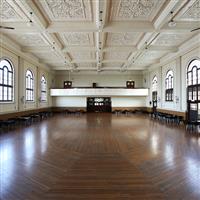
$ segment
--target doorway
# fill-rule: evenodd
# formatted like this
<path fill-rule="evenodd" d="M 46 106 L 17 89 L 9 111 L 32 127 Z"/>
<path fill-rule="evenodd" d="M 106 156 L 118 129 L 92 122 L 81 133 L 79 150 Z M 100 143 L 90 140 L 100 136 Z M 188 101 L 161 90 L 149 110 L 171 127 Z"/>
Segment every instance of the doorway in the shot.
<path fill-rule="evenodd" d="M 111 103 L 111 98 L 109 97 L 88 97 L 87 100 L 87 112 L 111 112 L 112 108 Z"/>

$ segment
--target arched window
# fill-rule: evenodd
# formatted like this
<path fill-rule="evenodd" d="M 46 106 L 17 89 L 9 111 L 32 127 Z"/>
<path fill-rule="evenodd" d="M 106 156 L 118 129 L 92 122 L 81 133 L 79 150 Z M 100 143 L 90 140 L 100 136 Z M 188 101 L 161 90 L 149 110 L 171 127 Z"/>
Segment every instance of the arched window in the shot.
<path fill-rule="evenodd" d="M 14 81 L 13 68 L 11 62 L 5 59 L 4 59 L 0 61 L 0 102 L 12 102 L 14 99 L 13 91 L 14 87 Z"/>
<path fill-rule="evenodd" d="M 173 71 L 171 70 L 169 70 L 166 75 L 165 84 L 165 90 L 166 88 L 165 93 L 165 100 L 168 101 L 173 101 Z"/>
<path fill-rule="evenodd" d="M 34 101 L 34 80 L 32 71 L 28 70 L 26 72 L 26 101 Z"/>
<path fill-rule="evenodd" d="M 152 81 L 152 91 L 157 91 L 157 81 L 158 83 L 157 78 L 155 75 Z"/>
<path fill-rule="evenodd" d="M 154 76 L 153 80 L 152 81 L 152 99 L 153 101 L 157 101 L 157 85 L 158 81 L 157 80 L 157 76 Z"/>
<path fill-rule="evenodd" d="M 46 80 L 44 76 L 42 76 L 41 81 L 41 101 L 46 102 L 47 100 L 47 84 Z"/>
<path fill-rule="evenodd" d="M 200 60 L 194 59 L 196 60 L 191 61 L 187 69 L 187 83 L 188 89 L 187 87 L 188 93 L 188 97 L 187 97 L 189 101 L 195 101 L 199 100 L 200 102 Z"/>

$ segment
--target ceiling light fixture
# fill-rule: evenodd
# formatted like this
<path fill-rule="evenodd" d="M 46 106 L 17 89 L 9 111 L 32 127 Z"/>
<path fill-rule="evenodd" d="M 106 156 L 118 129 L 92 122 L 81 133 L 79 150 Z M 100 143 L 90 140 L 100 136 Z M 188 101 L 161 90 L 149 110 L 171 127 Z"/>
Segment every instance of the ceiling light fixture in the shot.
<path fill-rule="evenodd" d="M 171 20 L 168 22 L 168 26 L 171 27 L 175 27 L 176 25 L 176 23 L 173 19 L 173 11 L 170 12 L 171 16 Z"/>

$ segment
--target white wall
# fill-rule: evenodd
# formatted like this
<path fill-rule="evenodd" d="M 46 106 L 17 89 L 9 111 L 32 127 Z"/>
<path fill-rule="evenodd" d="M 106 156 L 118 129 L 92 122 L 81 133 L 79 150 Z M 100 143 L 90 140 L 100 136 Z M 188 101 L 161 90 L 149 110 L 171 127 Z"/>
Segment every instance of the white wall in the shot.
<path fill-rule="evenodd" d="M 10 103 L 0 103 L 0 114 L 3 114 L 13 112 L 17 112 L 19 111 L 35 109 L 45 107 L 50 107 L 52 106 L 52 102 L 51 98 L 49 94 L 49 90 L 51 86 L 53 75 L 50 70 L 46 69 L 41 65 L 37 65 L 32 62 L 26 58 L 21 57 L 20 55 L 12 50 L 7 49 L 1 46 L 0 47 L 0 59 L 2 59 L 6 58 L 10 60 L 13 65 L 14 71 L 14 101 Z M 34 102 L 25 102 L 27 101 L 22 102 L 22 100 L 21 100 L 24 95 L 25 98 L 25 74 L 27 69 L 30 69 L 34 74 Z M 47 102 L 41 102 L 39 101 L 40 93 L 40 80 L 42 75 L 44 75 L 47 81 Z"/>
<path fill-rule="evenodd" d="M 19 67 L 18 56 L 5 49 L 1 48 L 0 49 L 0 58 L 5 59 L 5 58 L 9 60 L 13 65 L 12 65 L 14 72 L 14 82 L 15 86 L 14 91 L 14 102 L 4 103 L 0 103 L 0 113 L 6 112 L 10 112 L 17 111 L 18 109 L 19 102 L 18 101 L 18 75 Z"/>
<path fill-rule="evenodd" d="M 97 83 L 97 86 L 104 87 L 126 87 L 126 81 L 129 80 L 134 80 L 135 82 L 135 87 L 139 88 L 143 87 L 143 73 L 139 72 L 132 74 L 108 74 L 104 73 L 94 74 L 82 74 L 74 73 L 70 74 L 70 76 L 64 72 L 64 75 L 62 72 L 58 72 L 55 76 L 55 80 L 56 84 L 55 85 L 56 88 L 63 88 L 63 83 L 65 80 L 69 80 L 69 79 L 73 81 L 73 87 L 92 87 L 92 83 L 95 82 Z M 146 98 L 144 97 L 111 97 L 113 107 L 144 107 L 145 105 Z M 86 97 L 53 97 L 53 106 L 58 107 L 86 107 Z"/>
<path fill-rule="evenodd" d="M 83 107 L 85 108 L 87 103 L 86 102 L 86 97 L 53 97 L 53 106 L 58 107 Z"/>
<path fill-rule="evenodd" d="M 81 107 L 86 108 L 87 102 L 87 97 L 53 97 L 53 105 L 56 107 Z M 145 97 L 111 97 L 112 105 L 112 107 L 145 107 L 145 103 L 146 99 Z"/>
<path fill-rule="evenodd" d="M 153 100 L 152 99 L 152 80 L 155 75 L 157 76 L 158 80 L 158 99 L 161 99 L 158 103 L 158 108 L 185 112 L 187 110 L 186 101 L 186 71 L 189 63 L 195 58 L 200 59 L 200 47 L 197 47 L 193 49 L 179 55 L 175 58 L 168 61 L 168 63 L 158 67 L 153 67 L 148 72 L 147 70 L 144 74 L 144 79 L 147 79 L 146 83 L 144 83 L 144 87 L 146 87 L 150 88 L 149 92 L 149 96 L 146 100 L 146 107 L 150 107 L 149 101 Z M 173 102 L 166 102 L 165 99 L 165 80 L 166 74 L 169 69 L 173 70 L 174 76 L 174 98 Z"/>
<path fill-rule="evenodd" d="M 70 78 L 68 74 L 64 72 L 64 74 L 60 72 L 55 75 L 56 88 L 63 88 L 63 82 L 66 80 L 72 80 L 72 83 L 73 87 L 92 87 L 92 84 L 93 82 L 97 83 L 97 86 L 104 87 L 108 86 L 113 87 L 126 87 L 126 81 L 129 80 L 134 80 L 135 82 L 135 87 L 142 87 L 143 85 L 143 75 L 142 73 L 132 74 L 104 74 L 106 73 L 100 74 L 74 74 L 75 73 L 70 74 Z"/>
<path fill-rule="evenodd" d="M 113 97 L 111 98 L 112 102 L 112 107 L 145 107 L 145 105 L 146 97 Z"/>

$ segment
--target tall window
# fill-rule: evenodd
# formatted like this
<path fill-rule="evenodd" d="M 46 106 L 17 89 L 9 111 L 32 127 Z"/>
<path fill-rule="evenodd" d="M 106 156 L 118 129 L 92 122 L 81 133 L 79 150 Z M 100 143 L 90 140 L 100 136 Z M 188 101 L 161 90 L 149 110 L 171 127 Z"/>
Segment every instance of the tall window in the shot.
<path fill-rule="evenodd" d="M 42 76 L 41 81 L 41 100 L 42 102 L 46 102 L 47 100 L 47 85 L 46 80 L 44 76 Z"/>
<path fill-rule="evenodd" d="M 166 75 L 165 84 L 165 89 L 166 87 L 165 94 L 165 100 L 168 101 L 173 101 L 173 71 L 171 70 L 169 70 Z"/>
<path fill-rule="evenodd" d="M 200 101 L 200 60 L 194 59 L 196 60 L 191 61 L 188 67 L 187 72 L 187 83 L 188 89 L 187 87 L 188 93 L 188 100 L 191 101 Z"/>
<path fill-rule="evenodd" d="M 11 62 L 5 59 L 4 59 L 0 61 L 0 102 L 12 102 L 14 99 L 13 91 L 14 85 L 14 81 L 13 68 Z"/>
<path fill-rule="evenodd" d="M 153 101 L 157 101 L 157 82 L 158 84 L 157 78 L 155 75 L 152 81 L 152 99 Z"/>
<path fill-rule="evenodd" d="M 26 101 L 34 101 L 34 80 L 32 71 L 28 70 L 26 72 Z"/>

